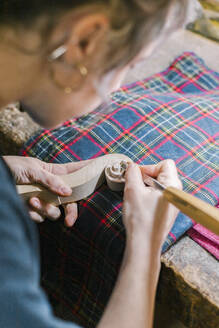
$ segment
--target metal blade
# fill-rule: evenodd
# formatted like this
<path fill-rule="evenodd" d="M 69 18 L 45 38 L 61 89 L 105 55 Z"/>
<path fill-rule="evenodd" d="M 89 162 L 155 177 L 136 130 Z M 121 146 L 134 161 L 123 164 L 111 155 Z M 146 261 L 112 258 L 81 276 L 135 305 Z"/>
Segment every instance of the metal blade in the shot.
<path fill-rule="evenodd" d="M 166 187 L 159 182 L 155 179 L 147 175 L 147 176 L 144 177 L 144 183 L 149 186 L 162 191 L 165 190 Z"/>

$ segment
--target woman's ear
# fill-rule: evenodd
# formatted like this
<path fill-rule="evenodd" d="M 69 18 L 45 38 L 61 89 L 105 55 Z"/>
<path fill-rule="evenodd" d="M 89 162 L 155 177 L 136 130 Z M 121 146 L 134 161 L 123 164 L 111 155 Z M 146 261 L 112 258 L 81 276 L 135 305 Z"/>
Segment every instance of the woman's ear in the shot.
<path fill-rule="evenodd" d="M 49 72 L 50 79 L 52 79 L 54 84 L 58 87 L 62 89 L 67 93 L 71 91 L 80 89 L 87 79 L 86 80 L 87 75 L 91 76 L 95 73 L 104 52 L 104 43 L 106 34 L 109 29 L 109 21 L 107 15 L 103 13 L 84 13 L 80 15 L 69 15 L 63 21 L 54 33 L 54 39 L 58 39 L 62 35 L 68 35 L 68 39 L 63 45 L 64 50 L 61 60 L 52 61 L 50 65 Z"/>
<path fill-rule="evenodd" d="M 65 45 L 67 50 L 64 56 L 66 63 L 73 65 L 76 63 L 81 63 L 85 65 L 91 62 L 93 57 L 98 57 L 98 51 L 101 51 L 101 47 L 104 43 L 104 37 L 109 29 L 109 21 L 107 17 L 104 13 L 96 13 L 94 14 L 87 14 L 82 17 L 78 18 L 76 22 L 72 25 L 69 38 Z"/>

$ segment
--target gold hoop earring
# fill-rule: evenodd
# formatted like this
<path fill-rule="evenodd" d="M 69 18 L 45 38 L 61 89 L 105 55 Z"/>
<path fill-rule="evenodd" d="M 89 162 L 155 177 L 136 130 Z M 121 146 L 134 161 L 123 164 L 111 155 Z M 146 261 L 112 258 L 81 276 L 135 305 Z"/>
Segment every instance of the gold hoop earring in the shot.
<path fill-rule="evenodd" d="M 77 66 L 80 72 L 80 73 L 83 77 L 87 76 L 88 72 L 87 68 L 83 65 L 79 64 Z"/>
<path fill-rule="evenodd" d="M 73 92 L 72 88 L 68 87 L 67 86 L 64 90 L 65 94 L 69 95 L 70 94 Z"/>
<path fill-rule="evenodd" d="M 86 75 L 87 77 L 88 72 L 87 68 L 83 65 L 79 64 L 77 66 L 80 72 L 81 76 L 85 77 Z M 73 90 L 71 87 L 66 87 L 64 90 L 65 93 L 69 95 L 70 94 L 74 91 Z"/>
<path fill-rule="evenodd" d="M 71 94 L 74 90 L 74 88 L 70 86 L 66 86 L 66 87 L 62 85 L 57 81 L 56 80 L 54 76 L 54 73 L 52 69 L 50 69 L 50 78 L 51 78 L 53 82 L 57 87 L 65 92 L 65 94 Z M 82 64 L 78 64 L 74 66 L 79 70 L 79 71 L 81 75 L 83 78 L 87 76 L 88 72 L 87 68 L 83 65 Z"/>

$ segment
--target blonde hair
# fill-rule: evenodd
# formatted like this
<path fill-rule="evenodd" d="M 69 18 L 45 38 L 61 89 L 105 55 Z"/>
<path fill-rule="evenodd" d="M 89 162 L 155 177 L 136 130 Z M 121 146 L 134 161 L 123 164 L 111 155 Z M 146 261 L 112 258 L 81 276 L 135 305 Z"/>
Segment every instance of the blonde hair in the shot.
<path fill-rule="evenodd" d="M 69 10 L 82 10 L 85 8 L 99 8 L 105 11 L 109 18 L 110 24 L 110 29 L 101 48 L 101 53 L 103 49 L 103 56 L 99 65 L 102 72 L 107 72 L 118 66 L 123 66 L 136 56 L 140 50 L 155 39 L 159 38 L 182 26 L 184 21 L 187 7 L 189 0 L 30 0 L 0 0 L 0 25 L 4 25 L 13 26 L 18 25 L 35 29 L 36 21 L 43 17 L 47 17 L 45 27 L 44 25 L 42 35 L 49 35 L 60 16 Z"/>
<path fill-rule="evenodd" d="M 189 0 L 138 0 L 128 1 L 112 0 L 109 14 L 111 23 L 111 29 L 105 43 L 105 57 L 104 70 L 108 71 L 118 66 L 123 66 L 135 57 L 142 49 L 155 40 L 164 38 L 184 25 Z"/>

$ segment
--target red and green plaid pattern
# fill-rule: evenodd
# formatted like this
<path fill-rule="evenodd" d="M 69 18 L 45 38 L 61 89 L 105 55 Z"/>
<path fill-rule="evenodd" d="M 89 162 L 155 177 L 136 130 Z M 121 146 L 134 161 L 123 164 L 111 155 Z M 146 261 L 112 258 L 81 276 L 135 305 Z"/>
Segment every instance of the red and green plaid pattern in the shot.
<path fill-rule="evenodd" d="M 55 163 L 63 163 L 98 157 L 110 153 L 122 153 L 127 155 L 139 164 L 154 164 L 161 160 L 168 158 L 174 159 L 184 186 L 184 190 L 212 204 L 217 204 L 219 185 L 218 167 L 219 161 L 218 149 L 219 95 L 219 74 L 207 68 L 202 60 L 192 53 L 184 53 L 174 61 L 168 69 L 147 79 L 123 87 L 113 94 L 108 110 L 101 108 L 90 114 L 76 119 L 69 120 L 55 130 L 43 130 L 29 140 L 22 151 L 23 156 L 34 156 L 45 161 Z M 47 222 L 40 227 L 41 232 L 43 283 L 58 313 L 67 318 L 78 322 L 86 327 L 95 327 L 102 314 L 114 286 L 123 254 L 125 242 L 125 233 L 121 218 L 122 208 L 122 195 L 111 192 L 104 184 L 97 192 L 79 203 L 79 218 L 73 229 L 69 230 L 63 227 L 62 222 L 53 223 Z M 163 247 L 164 251 L 192 226 L 192 221 L 180 213 Z"/>

